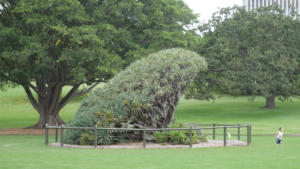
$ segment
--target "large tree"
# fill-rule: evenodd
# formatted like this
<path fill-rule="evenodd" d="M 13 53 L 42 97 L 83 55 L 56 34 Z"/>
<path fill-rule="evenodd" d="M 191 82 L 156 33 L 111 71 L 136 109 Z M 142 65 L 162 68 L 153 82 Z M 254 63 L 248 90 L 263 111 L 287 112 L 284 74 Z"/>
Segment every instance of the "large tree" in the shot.
<path fill-rule="evenodd" d="M 167 47 L 188 47 L 198 39 L 193 36 L 193 31 L 185 29 L 196 21 L 196 15 L 180 0 L 100 0 L 0 0 L 0 87 L 8 84 L 21 85 L 24 89 L 32 105 L 39 114 L 39 121 L 33 127 L 41 128 L 47 123 L 51 125 L 65 123 L 59 116 L 59 111 L 74 97 L 87 93 L 99 83 L 106 81 L 122 68 L 143 54 Z M 62 89 L 66 86 L 72 86 L 66 95 L 62 96 Z M 87 88 L 79 90 L 81 85 L 88 85 Z"/>
<path fill-rule="evenodd" d="M 286 99 L 291 96 L 299 93 L 299 66 L 300 48 L 299 50 L 300 40 L 299 21 L 293 13 L 289 16 L 285 16 L 283 11 L 275 6 L 248 11 L 244 8 L 237 7 L 222 9 L 214 15 L 208 24 L 202 26 L 203 38 L 198 48 L 201 55 L 205 56 L 209 65 L 209 72 L 207 76 L 200 75 L 192 85 L 187 94 L 188 97 L 202 99 L 211 98 L 207 89 L 237 96 L 242 95 L 264 96 L 266 100 L 265 108 L 275 108 L 275 97 L 282 99 Z"/>

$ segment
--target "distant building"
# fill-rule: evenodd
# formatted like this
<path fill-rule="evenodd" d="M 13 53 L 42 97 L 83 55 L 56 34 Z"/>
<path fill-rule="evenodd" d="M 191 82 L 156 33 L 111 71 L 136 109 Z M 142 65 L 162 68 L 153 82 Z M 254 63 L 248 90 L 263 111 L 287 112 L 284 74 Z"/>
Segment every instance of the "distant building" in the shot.
<path fill-rule="evenodd" d="M 243 0 L 243 4 L 248 10 L 257 9 L 255 8 L 270 6 L 276 4 L 284 10 L 287 16 L 293 7 L 297 12 L 299 15 L 300 11 L 300 7 L 299 9 L 300 4 L 300 0 Z"/>

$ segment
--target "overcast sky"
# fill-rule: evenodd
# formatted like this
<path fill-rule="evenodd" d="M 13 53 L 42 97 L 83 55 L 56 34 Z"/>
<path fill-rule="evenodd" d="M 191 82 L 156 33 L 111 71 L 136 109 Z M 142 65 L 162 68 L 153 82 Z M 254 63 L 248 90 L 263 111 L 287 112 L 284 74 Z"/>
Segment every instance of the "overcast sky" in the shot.
<path fill-rule="evenodd" d="M 237 5 L 241 6 L 243 1 L 244 0 L 184 0 L 187 5 L 196 13 L 200 14 L 200 18 L 199 18 L 202 22 L 203 20 L 207 21 L 210 18 L 212 14 L 218 10 L 218 8 L 229 7 L 233 7 L 231 6 Z"/>

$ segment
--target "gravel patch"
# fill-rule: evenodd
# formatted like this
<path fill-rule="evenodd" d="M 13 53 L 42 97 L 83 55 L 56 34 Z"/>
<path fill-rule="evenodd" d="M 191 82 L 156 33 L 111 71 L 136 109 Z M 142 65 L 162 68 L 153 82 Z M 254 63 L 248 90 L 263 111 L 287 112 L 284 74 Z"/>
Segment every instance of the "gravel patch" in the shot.
<path fill-rule="evenodd" d="M 103 149 L 138 149 L 143 148 L 143 146 L 142 142 L 137 142 L 139 143 L 131 143 L 111 145 L 98 145 L 96 148 Z M 168 144 L 164 145 L 155 143 L 147 143 L 146 146 L 146 148 L 154 149 L 173 148 L 189 148 L 189 145 L 174 145 Z M 223 140 L 208 140 L 208 142 L 204 143 L 194 144 L 193 143 L 192 148 L 211 147 L 223 147 Z M 248 144 L 244 142 L 237 140 L 227 140 L 227 146 L 245 146 Z M 64 144 L 64 147 L 71 148 L 93 148 L 95 149 L 95 146 L 86 146 L 76 145 Z M 60 143 L 52 143 L 48 145 L 50 146 L 57 147 L 60 147 Z"/>

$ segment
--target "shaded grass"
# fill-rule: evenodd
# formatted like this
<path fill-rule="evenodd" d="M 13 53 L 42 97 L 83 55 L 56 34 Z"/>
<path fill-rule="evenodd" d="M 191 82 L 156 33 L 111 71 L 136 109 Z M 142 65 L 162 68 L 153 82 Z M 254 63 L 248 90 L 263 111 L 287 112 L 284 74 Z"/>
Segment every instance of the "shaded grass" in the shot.
<path fill-rule="evenodd" d="M 298 151 L 300 147 L 300 137 L 285 137 L 282 148 L 277 148 L 274 142 L 274 137 L 253 137 L 253 144 L 249 147 L 230 147 L 187 149 L 98 149 L 83 149 L 61 148 L 48 147 L 44 145 L 44 138 L 41 136 L 0 136 L 0 160 L 1 168 L 17 169 L 29 169 L 33 168 L 54 169 L 93 169 L 97 168 L 110 169 L 165 169 L 196 169 L 200 168 L 211 169 L 263 169 L 269 168 L 276 169 L 286 168 L 291 169 L 299 168 L 300 162 L 300 152 Z"/>

